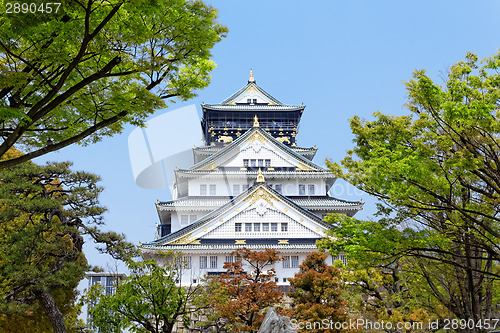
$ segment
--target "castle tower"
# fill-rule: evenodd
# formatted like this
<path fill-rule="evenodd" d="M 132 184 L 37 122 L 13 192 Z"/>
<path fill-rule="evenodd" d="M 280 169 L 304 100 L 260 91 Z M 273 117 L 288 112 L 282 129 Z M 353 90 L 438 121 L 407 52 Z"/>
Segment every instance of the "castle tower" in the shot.
<path fill-rule="evenodd" d="M 246 247 L 252 250 L 276 249 L 289 260 L 274 265 L 279 285 L 286 286 L 308 253 L 316 250 L 316 241 L 324 237 L 330 226 L 322 220 L 327 213 L 339 213 L 352 216 L 363 207 L 361 202 L 341 200 L 330 196 L 328 192 L 336 180 L 335 175 L 312 162 L 316 147 L 299 147 L 295 139 L 304 106 L 285 105 L 258 86 L 251 72 L 247 85 L 220 104 L 202 104 L 203 114 L 202 126 L 205 138 L 205 146 L 193 148 L 194 165 L 187 169 L 177 169 L 172 200 L 155 203 L 160 220 L 156 239 L 140 246 L 144 258 L 157 258 L 158 251 L 172 250 L 182 252 L 189 268 L 182 277 L 182 283 L 186 285 L 199 282 L 203 276 L 222 274 L 224 262 L 233 260 L 229 253 L 238 248 Z M 330 264 L 335 259 L 330 257 Z"/>

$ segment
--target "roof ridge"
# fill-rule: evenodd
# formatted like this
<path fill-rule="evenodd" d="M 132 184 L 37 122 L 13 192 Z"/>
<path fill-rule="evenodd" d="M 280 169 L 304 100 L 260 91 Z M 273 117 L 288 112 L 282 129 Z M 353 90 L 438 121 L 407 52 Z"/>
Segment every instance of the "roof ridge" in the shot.
<path fill-rule="evenodd" d="M 218 103 L 219 106 L 226 105 L 233 100 L 238 96 L 248 89 L 249 89 L 250 86 L 254 86 L 257 90 L 273 101 L 275 103 L 281 106 L 285 105 L 280 101 L 271 95 L 266 91 L 254 82 L 250 81 L 248 83 L 230 96 L 224 100 L 219 104 Z M 213 106 L 218 105 L 216 104 L 212 104 Z"/>

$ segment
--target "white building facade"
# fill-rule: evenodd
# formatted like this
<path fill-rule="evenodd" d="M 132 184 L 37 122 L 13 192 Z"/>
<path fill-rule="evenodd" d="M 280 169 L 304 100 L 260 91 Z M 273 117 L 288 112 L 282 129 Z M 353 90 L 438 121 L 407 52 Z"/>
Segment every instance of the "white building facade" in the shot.
<path fill-rule="evenodd" d="M 274 265 L 278 285 L 285 286 L 289 284 L 287 279 L 293 277 L 301 263 L 309 253 L 316 250 L 316 241 L 324 237 L 330 226 L 322 220 L 327 213 L 340 213 L 352 216 L 363 207 L 361 201 L 347 201 L 331 197 L 328 192 L 336 179 L 333 174 L 312 162 L 317 147 L 298 147 L 295 139 L 304 105 L 285 105 L 257 85 L 251 72 L 249 83 L 220 104 L 202 104 L 203 114 L 202 126 L 206 146 L 193 148 L 193 166 L 188 169 L 176 169 L 172 200 L 156 204 L 160 220 L 155 240 L 140 246 L 144 258 L 158 258 L 158 251 L 181 251 L 188 268 L 184 271 L 181 281 L 183 285 L 197 284 L 204 276 L 222 274 L 224 262 L 235 260 L 229 253 L 239 248 L 247 248 L 253 250 L 276 249 L 287 259 Z M 328 257 L 328 264 L 337 258 Z"/>

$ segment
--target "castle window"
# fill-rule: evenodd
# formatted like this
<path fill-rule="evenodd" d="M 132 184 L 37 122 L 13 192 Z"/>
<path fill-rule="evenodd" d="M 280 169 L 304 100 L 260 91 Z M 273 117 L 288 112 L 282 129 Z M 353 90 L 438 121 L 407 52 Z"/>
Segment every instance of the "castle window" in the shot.
<path fill-rule="evenodd" d="M 251 164 L 250 163 L 251 167 L 256 167 L 256 159 L 252 159 L 250 160 Z"/>
<path fill-rule="evenodd" d="M 253 99 L 253 102 L 254 104 L 257 103 L 257 99 Z"/>
<path fill-rule="evenodd" d="M 278 193 L 282 194 L 282 185 L 280 184 L 276 184 L 275 187 L 276 192 L 278 192 Z"/>
<path fill-rule="evenodd" d="M 207 256 L 200 256 L 200 269 L 206 269 L 207 267 Z"/>
<path fill-rule="evenodd" d="M 269 223 L 262 223 L 262 231 L 265 232 L 269 232 Z"/>
<path fill-rule="evenodd" d="M 251 103 L 251 99 L 249 98 L 247 99 L 247 103 L 251 104 L 249 103 Z"/>
<path fill-rule="evenodd" d="M 181 219 L 180 222 L 181 226 L 187 226 L 189 221 L 189 215 L 181 215 Z"/>
<path fill-rule="evenodd" d="M 281 223 L 281 231 L 283 232 L 287 232 L 288 230 L 288 223 Z"/>
<path fill-rule="evenodd" d="M 215 196 L 216 194 L 216 184 L 210 184 L 210 194 L 211 196 Z"/>
<path fill-rule="evenodd" d="M 210 268 L 215 269 L 213 268 L 217 268 L 217 256 L 210 256 Z"/>
<path fill-rule="evenodd" d="M 271 165 L 271 160 L 270 159 L 266 159 L 265 162 L 265 167 L 270 167 Z"/>
<path fill-rule="evenodd" d="M 249 160 L 247 159 L 243 159 L 243 165 L 244 167 L 248 167 L 249 165 Z"/>
<path fill-rule="evenodd" d="M 207 195 L 207 185 L 205 184 L 201 184 L 200 187 L 200 195 L 203 196 Z"/>
<path fill-rule="evenodd" d="M 299 185 L 299 195 L 306 195 L 305 185 Z"/>
<path fill-rule="evenodd" d="M 287 282 L 287 278 L 283 278 L 283 283 L 286 283 Z"/>
<path fill-rule="evenodd" d="M 233 260 L 233 256 L 229 255 L 230 256 L 226 256 L 225 262 L 229 263 L 233 263 L 234 262 Z"/>
<path fill-rule="evenodd" d="M 260 167 L 264 167 L 264 160 L 263 159 L 259 159 L 258 162 L 258 166 Z"/>
<path fill-rule="evenodd" d="M 315 185 L 313 184 L 309 185 L 308 184 L 308 189 L 309 195 L 314 195 L 315 193 Z"/>
<path fill-rule="evenodd" d="M 290 256 L 284 256 L 283 259 L 283 268 L 290 268 Z"/>
<path fill-rule="evenodd" d="M 252 230 L 252 224 L 250 223 L 245 223 L 245 232 L 251 232 Z"/>
<path fill-rule="evenodd" d="M 240 194 L 240 185 L 238 184 L 234 184 L 233 187 L 233 195 L 235 196 L 239 194 Z"/>
<path fill-rule="evenodd" d="M 188 216 L 191 218 L 189 220 L 190 224 L 196 221 L 197 217 L 197 215 L 192 215 Z"/>
<path fill-rule="evenodd" d="M 184 257 L 183 258 L 183 259 L 185 266 L 186 269 L 191 269 L 192 267 L 192 265 L 191 256 L 186 256 Z"/>
<path fill-rule="evenodd" d="M 242 191 L 244 191 L 248 190 L 249 186 L 248 184 L 243 184 L 242 187 Z"/>
<path fill-rule="evenodd" d="M 291 256 L 291 268 L 297 268 L 299 267 L 299 263 L 298 256 Z"/>
<path fill-rule="evenodd" d="M 235 223 L 235 232 L 241 232 L 242 230 L 242 223 Z"/>
<path fill-rule="evenodd" d="M 254 223 L 254 232 L 260 232 L 260 223 Z"/>
<path fill-rule="evenodd" d="M 278 224 L 276 223 L 271 223 L 271 232 L 277 232 L 278 230 Z"/>

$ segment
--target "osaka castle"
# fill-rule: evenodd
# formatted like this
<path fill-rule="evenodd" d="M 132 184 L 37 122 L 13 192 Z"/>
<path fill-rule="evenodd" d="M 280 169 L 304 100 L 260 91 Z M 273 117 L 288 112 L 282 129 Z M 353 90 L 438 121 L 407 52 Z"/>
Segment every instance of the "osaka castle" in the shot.
<path fill-rule="evenodd" d="M 316 250 L 316 241 L 324 237 L 330 225 L 321 220 L 329 213 L 339 213 L 352 216 L 362 208 L 362 202 L 342 200 L 329 195 L 329 191 L 336 180 L 335 175 L 312 161 L 316 152 L 316 147 L 300 147 L 296 141 L 299 125 L 305 106 L 284 104 L 257 85 L 252 72 L 246 85 L 219 104 L 202 104 L 203 117 L 201 123 L 205 145 L 193 148 L 193 165 L 187 169 L 176 169 L 171 201 L 156 202 L 159 221 L 155 240 L 139 245 L 144 258 L 160 258 L 158 252 L 171 250 L 181 252 L 187 267 L 180 280 L 183 285 L 197 284 L 206 275 L 217 275 L 225 272 L 223 263 L 235 260 L 229 253 L 241 247 L 257 251 L 269 248 L 278 250 L 285 260 L 274 264 L 278 285 L 288 286 L 288 279 L 298 272 L 300 264 L 309 253 Z M 328 256 L 329 265 L 338 258 Z"/>

